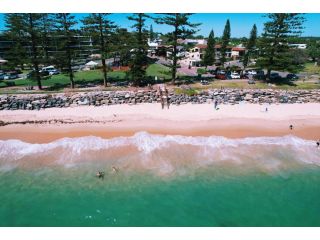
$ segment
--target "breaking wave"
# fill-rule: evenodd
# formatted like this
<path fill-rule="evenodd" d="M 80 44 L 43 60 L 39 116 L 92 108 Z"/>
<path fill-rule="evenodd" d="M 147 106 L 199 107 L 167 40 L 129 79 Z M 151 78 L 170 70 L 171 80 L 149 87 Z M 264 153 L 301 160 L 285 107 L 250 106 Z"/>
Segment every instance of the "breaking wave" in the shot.
<path fill-rule="evenodd" d="M 4 171 L 19 167 L 37 167 L 52 165 L 75 166 L 82 164 L 96 164 L 115 165 L 125 169 L 136 169 L 149 170 L 161 174 L 165 174 L 184 170 L 188 168 L 200 168 L 206 166 L 216 166 L 220 164 L 227 163 L 233 166 L 240 166 L 244 168 L 257 167 L 269 170 L 279 169 L 290 166 L 295 166 L 303 164 L 312 164 L 320 167 L 320 149 L 316 148 L 314 141 L 306 140 L 290 135 L 282 137 L 256 137 L 233 139 L 218 136 L 198 137 L 171 135 L 156 135 L 145 132 L 140 132 L 130 137 L 119 137 L 108 139 L 92 136 L 76 138 L 65 138 L 43 144 L 36 144 L 28 143 L 18 140 L 0 140 L 0 169 Z"/>

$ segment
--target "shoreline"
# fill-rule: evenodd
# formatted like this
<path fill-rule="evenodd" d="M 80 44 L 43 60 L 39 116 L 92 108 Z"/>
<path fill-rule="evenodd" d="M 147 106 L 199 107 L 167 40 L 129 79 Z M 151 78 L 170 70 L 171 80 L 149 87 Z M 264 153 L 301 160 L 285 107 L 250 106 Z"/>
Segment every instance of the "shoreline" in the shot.
<path fill-rule="evenodd" d="M 229 138 L 236 138 L 270 136 L 280 136 L 291 135 L 310 140 L 318 140 L 320 136 L 320 111 L 315 111 L 320 108 L 320 104 L 310 103 L 308 104 L 292 104 L 270 105 L 249 104 L 231 105 L 219 105 L 219 110 L 214 110 L 212 104 L 187 104 L 180 106 L 172 106 L 168 109 L 161 109 L 160 104 L 141 104 L 133 106 L 126 105 L 99 107 L 85 106 L 66 109 L 61 108 L 36 111 L 19 110 L 15 111 L 0 111 L 0 121 L 10 124 L 5 126 L 0 126 L 0 140 L 17 139 L 32 143 L 45 143 L 66 137 L 80 137 L 93 135 L 104 138 L 110 138 L 122 136 L 133 136 L 136 132 L 145 131 L 152 134 L 194 136 L 223 136 Z M 288 129 L 291 124 L 295 126 L 293 130 Z M 268 113 L 264 110 L 268 106 Z"/>

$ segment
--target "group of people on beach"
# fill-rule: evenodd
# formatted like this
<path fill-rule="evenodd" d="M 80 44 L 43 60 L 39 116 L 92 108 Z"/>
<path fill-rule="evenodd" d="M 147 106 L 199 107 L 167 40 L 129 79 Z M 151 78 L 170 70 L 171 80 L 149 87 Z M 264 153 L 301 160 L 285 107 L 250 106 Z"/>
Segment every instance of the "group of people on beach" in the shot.
<path fill-rule="evenodd" d="M 166 102 L 167 105 L 167 107 L 169 110 L 170 102 L 168 90 L 165 86 L 161 86 L 161 88 L 159 85 L 159 90 L 161 105 L 161 106 L 163 110 Z"/>

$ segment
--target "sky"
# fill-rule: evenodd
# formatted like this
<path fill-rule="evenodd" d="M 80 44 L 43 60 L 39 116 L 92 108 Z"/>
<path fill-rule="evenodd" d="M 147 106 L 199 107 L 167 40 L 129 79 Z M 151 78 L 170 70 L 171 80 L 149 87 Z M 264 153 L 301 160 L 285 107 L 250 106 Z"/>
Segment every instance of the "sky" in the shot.
<path fill-rule="evenodd" d="M 221 36 L 227 19 L 231 20 L 230 21 L 231 27 L 231 37 L 248 37 L 253 24 L 257 24 L 258 34 L 259 36 L 263 31 L 263 23 L 267 20 L 264 16 L 264 14 L 254 13 L 198 13 L 190 16 L 190 21 L 194 23 L 202 23 L 198 28 L 199 30 L 197 34 L 207 37 L 212 29 L 217 37 Z M 302 36 L 320 36 L 320 13 L 309 13 L 305 15 L 306 21 L 304 24 L 305 29 Z M 128 28 L 132 25 L 132 21 L 130 21 L 126 18 L 131 14 L 121 13 L 111 14 L 110 19 L 114 21 L 118 26 Z M 150 25 L 153 24 L 153 30 L 157 32 L 165 33 L 173 30 L 169 26 L 163 25 L 159 25 L 155 23 L 150 19 L 146 20 L 147 29 L 149 29 Z M 4 14 L 0 14 L 0 30 L 5 30 Z M 79 20 L 88 15 L 84 13 L 77 13 L 79 14 L 74 14 L 78 20 Z M 151 14 L 151 16 L 156 16 L 156 14 Z M 79 22 L 79 28 L 81 25 Z"/>

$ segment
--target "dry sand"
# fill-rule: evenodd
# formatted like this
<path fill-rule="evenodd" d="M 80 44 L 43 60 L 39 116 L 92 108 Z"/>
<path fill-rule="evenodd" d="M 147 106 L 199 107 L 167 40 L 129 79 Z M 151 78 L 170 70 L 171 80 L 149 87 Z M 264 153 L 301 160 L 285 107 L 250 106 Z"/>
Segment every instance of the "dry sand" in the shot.
<path fill-rule="evenodd" d="M 107 138 L 119 136 L 129 136 L 139 131 L 145 131 L 158 134 L 172 134 L 196 136 L 205 136 L 214 135 L 234 138 L 260 136 L 281 136 L 292 134 L 306 139 L 315 140 L 320 138 L 320 104 L 311 103 L 307 104 L 290 104 L 268 105 L 250 104 L 228 105 L 220 105 L 219 110 L 215 110 L 212 104 L 187 104 L 179 106 L 171 106 L 162 110 L 160 104 L 119 105 L 95 107 L 91 106 L 86 106 L 71 108 L 54 108 L 37 111 L 18 110 L 14 111 L 0 111 L 0 120 L 7 123 L 14 122 L 21 122 L 0 127 L 0 139 L 20 139 L 29 142 L 47 142 L 64 137 L 76 137 L 92 135 Z M 51 121 L 51 123 L 33 124 L 21 124 L 26 121 Z M 288 129 L 290 124 L 294 126 L 293 130 Z M 268 112 L 264 111 L 268 106 Z"/>

